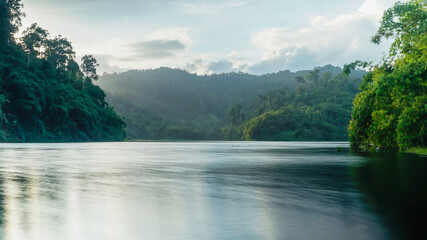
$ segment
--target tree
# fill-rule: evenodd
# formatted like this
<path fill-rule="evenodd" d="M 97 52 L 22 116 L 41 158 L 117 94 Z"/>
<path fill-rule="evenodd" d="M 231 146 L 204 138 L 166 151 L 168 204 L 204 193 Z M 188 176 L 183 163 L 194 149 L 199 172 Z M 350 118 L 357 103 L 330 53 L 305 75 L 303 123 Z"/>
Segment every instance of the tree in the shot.
<path fill-rule="evenodd" d="M 22 12 L 22 5 L 21 0 L 0 0 L 0 49 L 8 45 L 9 45 L 10 41 L 13 41 L 13 34 L 16 33 L 21 25 L 21 18 L 26 15 Z"/>
<path fill-rule="evenodd" d="M 394 41 L 391 46 L 390 51 L 390 57 L 397 57 L 400 55 L 411 54 L 412 51 L 424 51 L 419 45 L 425 43 L 427 24 L 427 12 L 426 8 L 427 4 L 427 0 L 412 0 L 406 3 L 397 2 L 393 7 L 385 11 L 379 28 L 376 34 L 372 38 L 372 42 L 376 44 L 380 44 L 383 38 L 389 39 L 394 37 Z"/>
<path fill-rule="evenodd" d="M 333 76 L 333 74 L 329 72 L 324 72 L 321 77 L 321 79 L 325 82 L 325 86 L 329 85 L 328 84 L 328 82 Z"/>
<path fill-rule="evenodd" d="M 242 113 L 242 111 L 243 107 L 239 104 L 237 104 L 229 110 L 229 115 L 231 122 L 233 126 L 237 126 L 241 124 L 244 120 L 244 113 Z"/>
<path fill-rule="evenodd" d="M 82 71 L 86 77 L 86 78 L 91 80 L 94 81 L 98 80 L 97 70 L 96 68 L 100 65 L 96 62 L 98 61 L 91 55 L 86 55 L 81 58 L 82 62 L 81 67 Z"/>
<path fill-rule="evenodd" d="M 74 53 L 71 43 L 65 38 L 59 36 L 49 40 L 47 31 L 34 24 L 24 32 L 19 42 L 12 41 L 12 37 L 20 24 L 21 10 L 22 5 L 19 0 L 0 1 L 0 32 L 1 36 L 0 65 L 0 141 L 82 141 L 123 140 L 126 134 L 124 122 L 105 101 L 105 93 L 97 86 L 93 85 L 91 81 L 82 81 L 83 75 L 74 59 Z M 32 58 L 34 64 L 30 65 L 26 64 Z"/>
<path fill-rule="evenodd" d="M 317 68 L 313 70 L 308 73 L 305 78 L 311 83 L 312 87 L 313 87 L 317 86 L 319 80 L 319 76 L 320 72 L 318 68 Z"/>
<path fill-rule="evenodd" d="M 63 38 L 60 34 L 53 39 L 47 41 L 46 47 L 47 47 L 45 52 L 47 60 L 53 64 L 54 64 L 54 66 L 58 68 L 65 69 L 68 62 L 72 60 L 74 60 L 75 56 L 71 42 L 67 40 L 69 39 Z"/>
<path fill-rule="evenodd" d="M 389 54 L 385 59 L 383 64 L 374 66 L 369 74 L 365 77 L 361 86 L 362 92 L 358 94 L 354 102 L 354 108 L 349 129 L 349 137 L 353 148 L 369 145 L 383 149 L 396 149 L 405 150 L 411 147 L 425 147 L 427 135 L 427 38 L 427 2 L 423 0 L 412 0 L 405 3 L 398 2 L 384 13 L 378 32 L 372 39 L 372 43 L 379 44 L 383 38 L 394 38 Z M 359 61 L 347 66 L 347 69 L 365 64 Z"/>
<path fill-rule="evenodd" d="M 298 90 L 301 86 L 301 85 L 306 83 L 305 79 L 303 77 L 299 76 L 295 77 L 295 79 L 297 83 L 297 88 Z"/>
<path fill-rule="evenodd" d="M 40 27 L 35 23 L 32 24 L 32 25 L 23 32 L 23 36 L 21 38 L 21 43 L 27 53 L 32 56 L 36 57 L 40 57 L 43 53 L 43 52 L 47 47 L 48 40 L 49 34 L 47 30 L 43 29 Z"/>

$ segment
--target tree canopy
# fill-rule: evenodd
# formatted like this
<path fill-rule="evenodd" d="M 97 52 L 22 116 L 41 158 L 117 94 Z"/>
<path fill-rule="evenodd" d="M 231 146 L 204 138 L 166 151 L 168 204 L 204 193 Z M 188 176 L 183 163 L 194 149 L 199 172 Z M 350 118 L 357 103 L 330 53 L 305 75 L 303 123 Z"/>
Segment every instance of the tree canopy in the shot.
<path fill-rule="evenodd" d="M 348 136 L 346 128 L 350 119 L 351 111 L 351 103 L 358 91 L 358 87 L 361 81 L 360 78 L 349 77 L 340 74 L 336 75 L 329 72 L 325 72 L 319 75 L 319 67 L 307 73 L 304 77 L 296 77 L 296 80 L 299 84 L 296 90 L 285 88 L 273 91 L 265 95 L 259 97 L 259 103 L 258 108 L 255 113 L 249 114 L 253 117 L 241 126 L 241 137 L 245 140 L 279 140 L 283 141 L 296 140 L 309 140 L 313 141 L 320 140 L 335 140 L 346 141 Z"/>
<path fill-rule="evenodd" d="M 384 59 L 383 63 L 373 66 L 371 70 L 363 80 L 361 87 L 362 92 L 358 94 L 354 102 L 354 108 L 349 129 L 350 140 L 354 149 L 363 146 L 371 146 L 383 149 L 398 149 L 403 150 L 413 147 L 425 147 L 427 135 L 427 81 L 427 2 L 423 0 L 412 0 L 406 3 L 398 2 L 385 12 L 377 33 L 372 39 L 372 43 L 379 44 L 384 37 L 393 39 L 389 54 Z"/>
<path fill-rule="evenodd" d="M 22 4 L 19 0 L 0 1 L 0 7 L 2 12 L 0 30 L 2 41 L 7 37 L 8 41 L 0 45 L 0 140 L 5 141 L 90 141 L 123 140 L 126 135 L 124 122 L 105 101 L 105 93 L 97 86 L 93 84 L 91 80 L 96 80 L 96 70 L 90 69 L 91 75 L 85 77 L 75 60 L 75 54 L 71 42 L 62 36 L 50 37 L 48 31 L 35 24 L 26 29 L 18 41 L 11 36 L 18 30 L 21 19 L 24 15 L 21 10 Z M 96 61 L 92 56 L 91 61 L 91 67 L 96 67 Z"/>
<path fill-rule="evenodd" d="M 130 137 L 137 139 L 183 139 L 242 140 L 244 128 L 248 130 L 244 138 L 250 140 L 347 140 L 347 128 L 352 107 L 352 102 L 357 92 L 364 71 L 354 72 L 351 77 L 341 76 L 342 68 L 327 65 L 310 71 L 285 71 L 257 76 L 244 73 L 229 73 L 200 76 L 180 70 L 164 68 L 140 71 L 135 70 L 117 74 L 106 74 L 100 77 L 98 84 L 107 91 L 107 99 L 125 119 Z M 276 122 L 280 125 L 277 132 L 269 130 L 268 121 L 251 121 L 258 117 L 270 116 L 269 112 L 273 112 L 275 116 L 280 116 Z M 282 127 L 289 121 L 297 123 L 289 128 Z M 252 127 L 263 131 L 249 131 Z M 326 124 L 328 128 L 322 129 Z"/>

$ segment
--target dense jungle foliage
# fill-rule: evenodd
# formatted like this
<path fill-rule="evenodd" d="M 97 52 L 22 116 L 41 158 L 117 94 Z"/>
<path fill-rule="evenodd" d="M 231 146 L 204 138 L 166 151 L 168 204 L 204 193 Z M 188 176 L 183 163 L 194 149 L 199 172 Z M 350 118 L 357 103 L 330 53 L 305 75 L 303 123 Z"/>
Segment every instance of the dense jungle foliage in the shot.
<path fill-rule="evenodd" d="M 260 97 L 260 103 L 253 119 L 237 128 L 242 132 L 242 136 L 243 140 L 308 140 L 312 141 L 323 140 L 337 140 L 344 141 L 348 140 L 347 128 L 351 113 L 353 99 L 357 92 L 361 82 L 360 78 L 353 78 L 341 75 L 334 75 L 329 72 L 320 75 L 318 68 L 308 73 L 305 77 L 297 77 L 298 86 L 295 91 L 285 87 L 281 90 L 277 90 Z M 235 129 L 231 123 L 231 129 Z"/>
<path fill-rule="evenodd" d="M 13 36 L 18 30 L 23 16 L 21 0 L 0 1 L 0 141 L 90 141 L 121 140 L 125 138 L 124 122 L 105 101 L 106 96 L 102 89 L 92 83 L 97 77 L 96 70 L 97 64 L 95 59 L 89 55 L 83 57 L 81 67 L 77 64 L 71 43 L 63 36 L 50 37 L 48 32 L 35 24 L 23 32 L 21 38 L 17 39 Z"/>
<path fill-rule="evenodd" d="M 379 44 L 383 38 L 394 38 L 388 57 L 384 57 L 384 62 L 373 67 L 363 80 L 361 87 L 362 92 L 358 94 L 355 100 L 349 132 L 350 139 L 353 148 L 370 146 L 382 149 L 396 149 L 405 150 L 412 147 L 426 147 L 427 131 L 427 22 L 427 0 L 412 0 L 405 3 L 399 2 L 385 12 L 377 33 L 372 39 L 373 43 Z M 348 70 L 359 65 L 366 65 L 366 63 L 356 62 L 345 67 Z"/>
<path fill-rule="evenodd" d="M 244 139 L 251 140 L 347 140 L 346 127 L 350 119 L 351 104 L 365 71 L 354 71 L 350 77 L 343 76 L 341 68 L 328 65 L 311 71 L 290 72 L 286 71 L 258 76 L 242 73 L 229 73 L 200 76 L 181 70 L 165 68 L 140 71 L 135 70 L 117 74 L 104 74 L 97 83 L 107 92 L 107 100 L 125 119 L 130 137 L 137 139 L 210 139 L 242 140 L 244 126 L 251 118 L 260 116 L 259 120 L 272 114 L 277 117 L 271 126 L 265 126 L 269 121 L 256 122 L 256 120 L 250 121 Z M 287 126 L 288 121 L 298 122 L 295 126 Z"/>

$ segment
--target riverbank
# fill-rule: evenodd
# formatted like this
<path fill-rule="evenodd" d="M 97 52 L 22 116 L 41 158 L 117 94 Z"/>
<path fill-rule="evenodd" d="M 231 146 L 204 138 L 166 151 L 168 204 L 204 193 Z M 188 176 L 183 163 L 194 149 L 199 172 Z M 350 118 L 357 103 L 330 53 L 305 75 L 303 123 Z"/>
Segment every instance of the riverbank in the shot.
<path fill-rule="evenodd" d="M 411 153 L 413 153 L 421 155 L 427 156 L 427 148 L 423 148 L 419 147 L 420 148 L 411 148 L 406 151 L 406 152 Z"/>

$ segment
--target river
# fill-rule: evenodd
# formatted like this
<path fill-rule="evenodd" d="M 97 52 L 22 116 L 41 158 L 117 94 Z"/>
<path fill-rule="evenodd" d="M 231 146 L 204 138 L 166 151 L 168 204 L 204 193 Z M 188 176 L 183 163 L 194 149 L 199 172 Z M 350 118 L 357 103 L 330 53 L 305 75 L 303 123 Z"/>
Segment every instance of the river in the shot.
<path fill-rule="evenodd" d="M 349 153 L 347 143 L 317 142 L 145 142 L 133 143 L 116 143 L 1 144 L 0 145 L 0 239 L 63 240 L 110 240 L 149 240 L 166 239 L 199 240 L 218 240 L 333 239 L 415 239 L 426 212 L 427 159 L 412 154 L 374 153 Z"/>

